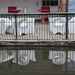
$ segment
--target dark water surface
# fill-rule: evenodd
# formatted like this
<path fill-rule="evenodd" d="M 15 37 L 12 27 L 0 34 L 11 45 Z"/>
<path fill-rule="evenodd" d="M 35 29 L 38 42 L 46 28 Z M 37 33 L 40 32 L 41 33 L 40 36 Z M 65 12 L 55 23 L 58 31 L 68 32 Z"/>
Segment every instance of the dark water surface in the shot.
<path fill-rule="evenodd" d="M 1 47 L 0 50 L 0 75 L 5 74 L 10 75 L 14 74 L 15 75 L 19 74 L 22 75 L 39 75 L 37 74 L 42 75 L 51 75 L 56 74 L 54 75 L 58 74 L 56 75 L 61 74 L 71 74 L 69 75 L 73 74 L 71 75 L 75 74 L 74 71 L 75 73 L 75 48 L 73 47 L 48 47 L 50 48 L 46 47 L 40 47 L 32 48 L 32 46 L 30 50 L 30 48 L 23 47 L 22 49 L 17 47 L 11 47 L 5 48 L 7 47 Z"/>

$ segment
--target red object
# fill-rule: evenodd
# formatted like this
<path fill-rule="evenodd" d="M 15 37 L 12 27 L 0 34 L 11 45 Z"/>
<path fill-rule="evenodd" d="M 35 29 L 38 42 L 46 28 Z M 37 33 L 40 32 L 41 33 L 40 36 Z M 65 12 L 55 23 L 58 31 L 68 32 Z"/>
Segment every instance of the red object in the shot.
<path fill-rule="evenodd" d="M 45 21 L 48 21 L 48 17 L 45 17 Z"/>
<path fill-rule="evenodd" d="M 59 12 L 62 12 L 63 11 L 62 7 L 59 7 Z"/>
<path fill-rule="evenodd" d="M 42 18 L 41 22 L 42 24 L 46 24 L 47 23 L 45 19 L 46 18 Z"/>
<path fill-rule="evenodd" d="M 41 10 L 37 10 L 43 13 L 51 12 L 50 11 L 50 7 L 48 6 L 43 6 L 42 5 Z"/>
<path fill-rule="evenodd" d="M 13 6 L 9 6 L 11 7 L 8 7 L 8 13 L 17 13 L 21 11 L 22 10 L 17 10 L 17 7 Z"/>

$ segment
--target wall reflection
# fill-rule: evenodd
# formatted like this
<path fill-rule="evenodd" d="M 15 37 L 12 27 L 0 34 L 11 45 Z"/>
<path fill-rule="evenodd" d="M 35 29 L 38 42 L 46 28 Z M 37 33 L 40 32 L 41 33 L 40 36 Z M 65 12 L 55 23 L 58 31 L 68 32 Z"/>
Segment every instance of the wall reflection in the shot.
<path fill-rule="evenodd" d="M 60 71 L 58 70 L 63 71 L 75 71 L 75 53 L 74 49 L 75 51 L 74 47 L 72 51 L 72 47 L 71 49 L 66 48 L 68 49 L 62 48 L 52 48 L 54 49 L 46 50 L 0 50 L 0 64 L 1 62 L 0 67 L 1 65 L 4 66 L 6 64 L 10 65 L 9 64 L 12 66 L 11 69 L 13 67 L 14 70 L 15 66 L 15 65 L 22 66 L 22 67 L 25 71 L 26 69 L 33 70 L 47 70 L 54 71 L 52 70 L 56 71 Z M 11 62 L 13 63 L 6 63 L 8 62 L 12 61 Z"/>
<path fill-rule="evenodd" d="M 0 63 L 8 61 L 12 59 L 12 62 L 15 63 L 19 64 L 20 65 L 28 65 L 30 60 L 32 61 L 36 61 L 35 52 L 34 50 L 17 50 L 19 51 L 14 50 L 10 51 L 12 50 L 4 50 L 2 51 L 1 49 L 0 54 Z"/>

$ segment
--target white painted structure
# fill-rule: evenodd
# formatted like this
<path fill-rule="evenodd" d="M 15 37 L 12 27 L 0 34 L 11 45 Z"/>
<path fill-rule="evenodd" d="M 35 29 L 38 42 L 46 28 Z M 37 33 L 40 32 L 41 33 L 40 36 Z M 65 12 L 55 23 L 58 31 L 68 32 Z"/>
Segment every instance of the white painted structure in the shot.
<path fill-rule="evenodd" d="M 0 18 L 0 34 L 5 34 L 6 32 L 13 33 L 14 31 L 14 27 L 13 29 L 14 25 L 13 22 L 11 22 L 13 21 L 8 18 Z"/>
<path fill-rule="evenodd" d="M 72 17 L 68 22 L 68 27 L 69 33 L 75 33 L 75 17 Z"/>
<path fill-rule="evenodd" d="M 33 18 L 17 18 L 17 35 L 21 35 L 23 32 L 25 34 L 34 33 L 34 23 L 35 19 Z M 0 34 L 5 34 L 6 32 L 11 33 L 15 35 L 16 35 L 15 26 L 15 22 L 14 18 L 10 18 L 13 20 L 11 20 L 8 18 L 0 18 Z"/>
<path fill-rule="evenodd" d="M 18 23 L 17 28 L 17 35 L 21 35 L 23 32 L 25 34 L 34 33 L 34 23 L 35 19 L 33 18 L 20 18 L 18 19 L 17 17 L 18 22 L 16 23 Z"/>
<path fill-rule="evenodd" d="M 66 18 L 64 17 L 49 17 L 49 26 L 50 24 L 49 28 L 50 26 L 50 31 L 54 34 L 59 33 L 64 34 L 66 32 L 65 28 L 66 30 L 65 26 L 66 28 L 65 24 L 66 26 Z"/>

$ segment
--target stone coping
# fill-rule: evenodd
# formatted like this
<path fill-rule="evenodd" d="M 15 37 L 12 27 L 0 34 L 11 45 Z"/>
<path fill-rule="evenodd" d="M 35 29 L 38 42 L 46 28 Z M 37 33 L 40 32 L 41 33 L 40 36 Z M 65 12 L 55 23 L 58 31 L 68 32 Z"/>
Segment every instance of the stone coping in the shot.
<path fill-rule="evenodd" d="M 75 46 L 75 40 L 0 40 L 0 45 L 27 45 L 25 46 L 29 45 L 32 46 L 32 45 L 36 46 L 34 45 L 39 46 L 45 46 L 43 45 L 48 46 L 48 45 L 51 46 Z"/>

